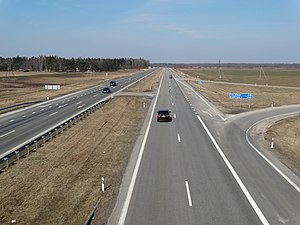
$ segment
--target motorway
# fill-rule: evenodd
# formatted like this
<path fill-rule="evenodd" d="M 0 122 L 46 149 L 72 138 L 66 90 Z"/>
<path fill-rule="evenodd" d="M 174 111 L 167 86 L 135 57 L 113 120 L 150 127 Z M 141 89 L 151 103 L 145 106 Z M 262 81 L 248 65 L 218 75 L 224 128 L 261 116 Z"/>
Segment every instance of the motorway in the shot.
<path fill-rule="evenodd" d="M 300 199 L 299 178 L 276 160 L 266 157 L 263 149 L 252 140 L 248 133 L 252 125 L 259 121 L 278 115 L 300 113 L 300 105 L 273 108 L 227 117 L 220 112 L 186 84 L 170 69 L 165 69 L 158 92 L 148 126 L 144 131 L 145 137 L 141 142 L 139 151 L 129 164 L 122 185 L 116 206 L 109 220 L 110 225 L 116 224 L 120 225 L 161 224 L 167 225 L 226 224 L 252 225 L 257 224 L 300 224 Z M 157 123 L 155 111 L 162 108 L 172 110 L 173 122 Z M 173 74 L 174 79 L 169 79 L 169 74 Z"/>
<path fill-rule="evenodd" d="M 52 129 L 58 125 L 66 121 L 95 104 L 111 97 L 111 94 L 104 94 L 101 92 L 102 88 L 109 85 L 109 81 L 98 86 L 54 99 L 19 110 L 0 115 L 0 160 L 9 153 L 18 149 L 26 143 L 36 139 L 39 135 Z M 131 75 L 133 76 L 116 79 L 118 85 L 114 87 L 111 87 L 112 91 L 112 95 L 124 89 L 130 85 L 147 76 L 156 70 L 154 68 L 149 70 Z"/>

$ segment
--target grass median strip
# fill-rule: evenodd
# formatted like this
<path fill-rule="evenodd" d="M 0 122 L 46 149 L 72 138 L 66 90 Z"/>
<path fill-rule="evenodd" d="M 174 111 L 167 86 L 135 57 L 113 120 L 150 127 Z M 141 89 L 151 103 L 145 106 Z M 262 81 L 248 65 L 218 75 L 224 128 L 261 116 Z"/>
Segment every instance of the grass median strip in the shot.
<path fill-rule="evenodd" d="M 111 100 L 100 109 L 81 122 L 77 124 L 32 154 L 27 158 L 22 160 L 0 175 L 0 224 L 10 224 L 12 220 L 16 220 L 18 224 L 83 224 L 97 200 L 101 198 L 97 213 L 97 223 L 101 224 L 105 223 L 114 204 L 122 177 L 123 172 L 142 123 L 147 112 L 150 100 L 142 97 L 118 97 Z M 105 177 L 106 192 L 100 192 L 101 177 Z M 142 106 L 146 101 L 146 108 Z"/>

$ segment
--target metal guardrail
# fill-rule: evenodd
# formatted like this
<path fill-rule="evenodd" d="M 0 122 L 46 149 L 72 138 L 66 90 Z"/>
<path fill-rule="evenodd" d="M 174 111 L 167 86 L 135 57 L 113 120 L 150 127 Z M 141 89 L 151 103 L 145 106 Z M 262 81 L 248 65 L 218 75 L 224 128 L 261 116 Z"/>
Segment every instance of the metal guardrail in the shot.
<path fill-rule="evenodd" d="M 4 107 L 0 108 L 0 112 L 1 111 L 12 108 L 20 106 L 24 106 L 38 103 L 43 102 L 41 101 L 31 101 L 33 102 L 28 102 L 20 103 Z"/>
<path fill-rule="evenodd" d="M 40 146 L 42 146 L 48 141 L 55 137 L 64 132 L 65 129 L 69 128 L 77 122 L 85 118 L 98 109 L 102 107 L 102 105 L 108 101 L 109 101 L 109 99 L 100 102 L 83 111 L 69 119 L 57 125 L 50 130 L 47 131 L 34 138 L 34 140 L 31 140 L 23 144 L 13 151 L 4 156 L 5 157 L 0 158 L 0 170 L 2 170 L 9 167 L 9 165 L 16 161 L 19 161 L 21 157 L 23 157 L 30 154 L 30 152 L 35 150 Z"/>

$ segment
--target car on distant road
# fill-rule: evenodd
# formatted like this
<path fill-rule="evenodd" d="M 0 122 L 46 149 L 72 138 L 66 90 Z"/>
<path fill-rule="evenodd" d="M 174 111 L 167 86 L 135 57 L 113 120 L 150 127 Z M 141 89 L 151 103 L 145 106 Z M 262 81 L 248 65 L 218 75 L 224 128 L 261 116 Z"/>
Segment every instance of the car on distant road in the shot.
<path fill-rule="evenodd" d="M 110 86 L 117 86 L 117 82 L 115 80 L 111 80 L 110 82 Z"/>
<path fill-rule="evenodd" d="M 171 111 L 167 109 L 160 109 L 159 111 L 158 109 L 157 116 L 157 122 L 171 122 L 172 120 L 171 113 L 170 115 Z"/>
<path fill-rule="evenodd" d="M 169 77 L 171 79 L 174 77 L 170 74 Z"/>
<path fill-rule="evenodd" d="M 102 93 L 111 93 L 111 91 L 109 87 L 105 87 L 102 89 Z"/>

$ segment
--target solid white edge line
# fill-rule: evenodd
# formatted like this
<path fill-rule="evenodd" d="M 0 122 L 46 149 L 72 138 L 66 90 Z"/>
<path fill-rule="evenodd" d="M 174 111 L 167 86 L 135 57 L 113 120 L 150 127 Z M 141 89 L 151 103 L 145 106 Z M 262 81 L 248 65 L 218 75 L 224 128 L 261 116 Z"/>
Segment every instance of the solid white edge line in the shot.
<path fill-rule="evenodd" d="M 158 90 L 153 107 L 150 118 L 145 134 L 138 157 L 133 173 L 130 183 L 125 201 L 121 213 L 118 223 L 118 225 L 124 225 L 126 217 L 130 202 L 134 187 L 138 172 L 141 161 L 143 154 L 146 142 L 149 132 L 155 109 L 155 108 L 159 94 L 161 88 L 162 82 L 164 76 L 162 75 Z"/>
<path fill-rule="evenodd" d="M 179 144 L 181 141 L 180 134 L 178 133 L 177 132 L 177 137 Z"/>
<path fill-rule="evenodd" d="M 192 201 L 189 187 L 188 181 L 185 181 L 186 189 L 188 198 L 188 202 L 190 207 L 192 206 Z"/>
<path fill-rule="evenodd" d="M 225 155 L 217 143 L 205 124 L 199 115 L 196 116 L 204 128 L 211 140 L 215 146 L 218 152 L 222 158 L 228 168 L 232 174 L 234 178 L 238 184 L 249 202 L 257 215 L 262 223 L 264 225 L 269 225 L 269 223 L 256 203 L 249 192 L 246 187 L 243 183 L 234 169 Z"/>
<path fill-rule="evenodd" d="M 251 143 L 248 137 L 249 130 L 257 124 L 264 120 L 266 119 L 264 119 L 255 123 L 247 129 L 246 134 L 246 139 L 248 143 L 263 159 L 276 171 L 293 187 L 299 192 L 300 192 L 300 188 L 286 175 L 277 167 L 264 155 Z M 297 115 L 294 113 L 292 113 L 292 115 Z M 275 117 L 277 117 L 276 115 Z M 269 117 L 268 119 L 270 119 Z"/>
<path fill-rule="evenodd" d="M 192 88 L 188 86 L 188 85 L 177 79 L 174 79 L 179 82 L 191 90 L 200 98 L 216 113 L 223 121 L 226 121 L 226 119 L 215 110 L 203 97 Z"/>

